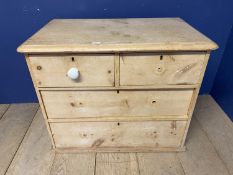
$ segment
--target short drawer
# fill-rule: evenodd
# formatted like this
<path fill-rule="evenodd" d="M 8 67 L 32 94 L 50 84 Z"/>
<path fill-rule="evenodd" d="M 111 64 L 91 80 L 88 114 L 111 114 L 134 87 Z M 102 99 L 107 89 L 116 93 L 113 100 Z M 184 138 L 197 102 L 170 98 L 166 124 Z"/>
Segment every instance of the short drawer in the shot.
<path fill-rule="evenodd" d="M 29 62 L 34 79 L 34 83 L 39 87 L 78 87 L 101 86 L 114 86 L 114 55 L 106 54 L 101 55 L 99 54 L 87 54 L 83 55 L 49 56 L 29 56 Z M 80 77 L 76 80 L 73 80 L 67 76 L 67 72 L 68 72 L 70 68 L 78 68 Z"/>
<path fill-rule="evenodd" d="M 199 81 L 201 73 L 203 70 L 203 66 L 205 54 L 203 53 L 178 54 L 163 54 L 165 55 L 157 54 L 138 54 L 125 54 L 121 55 L 120 64 L 120 85 L 124 86 L 137 85 L 141 86 L 152 85 L 188 85 L 200 83 Z"/>
<path fill-rule="evenodd" d="M 116 148 L 127 147 L 176 147 L 180 146 L 187 122 L 185 121 L 142 121 L 138 122 L 88 122 L 50 123 L 51 129 L 54 139 L 57 148 L 73 147 L 82 148 L 100 148 L 115 147 Z"/>
<path fill-rule="evenodd" d="M 111 90 L 107 91 L 41 91 L 42 96 L 48 118 L 72 118 L 95 117 L 133 117 L 156 116 L 174 116 L 174 118 L 178 115 L 187 115 L 188 110 L 192 96 L 194 90 L 150 90 L 146 91 L 138 90 L 130 91 L 132 90 L 124 90 L 118 91 Z"/>

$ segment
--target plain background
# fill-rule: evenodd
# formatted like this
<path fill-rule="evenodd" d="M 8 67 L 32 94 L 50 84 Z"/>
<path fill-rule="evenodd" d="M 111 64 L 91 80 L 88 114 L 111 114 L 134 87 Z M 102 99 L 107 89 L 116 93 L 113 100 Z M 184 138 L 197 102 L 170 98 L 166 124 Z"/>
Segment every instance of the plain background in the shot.
<path fill-rule="evenodd" d="M 37 102 L 37 100 L 29 73 L 23 55 L 16 52 L 16 48 L 44 25 L 52 19 L 57 18 L 136 18 L 159 17 L 181 17 L 198 30 L 213 40 L 219 45 L 219 49 L 212 53 L 206 72 L 201 90 L 201 94 L 212 94 L 229 115 L 229 106 L 233 106 L 233 94 L 231 88 L 233 83 L 227 89 L 222 86 L 229 85 L 229 81 L 233 82 L 233 76 L 230 64 L 232 65 L 231 52 L 232 54 L 232 43 L 228 38 L 233 38 L 230 34 L 233 20 L 233 0 L 191 0 L 122 0 L 68 0 L 64 1 L 54 0 L 1 0 L 0 5 L 0 84 L 0 103 Z M 231 94 L 222 94 L 223 92 Z"/>

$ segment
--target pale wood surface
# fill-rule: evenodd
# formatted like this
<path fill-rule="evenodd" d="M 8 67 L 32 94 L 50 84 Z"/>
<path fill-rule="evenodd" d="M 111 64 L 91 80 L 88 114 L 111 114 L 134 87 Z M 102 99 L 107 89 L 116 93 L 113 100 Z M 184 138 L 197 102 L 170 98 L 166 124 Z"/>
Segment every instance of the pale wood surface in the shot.
<path fill-rule="evenodd" d="M 162 116 L 158 115 L 156 116 L 141 116 L 133 117 L 135 116 L 123 117 L 119 116 L 109 117 L 91 117 L 85 118 L 87 117 L 73 118 L 49 118 L 48 121 L 50 123 L 62 123 L 79 122 L 98 122 L 102 121 L 109 122 L 116 121 L 123 122 L 121 121 L 130 122 L 134 121 L 134 122 L 138 121 L 142 121 L 143 118 L 143 121 L 171 121 L 182 120 L 186 121 L 189 119 L 188 115 L 180 115 L 176 116 L 170 115 Z"/>
<path fill-rule="evenodd" d="M 199 86 L 197 86 L 194 90 L 194 91 L 191 102 L 189 107 L 188 114 L 189 118 L 187 123 L 185 132 L 183 136 L 182 146 L 184 146 L 186 139 L 188 131 L 192 117 L 196 102 L 196 101 L 198 97 L 199 91 L 201 87 L 201 83 L 204 77 L 204 75 L 208 61 L 209 60 L 210 52 L 208 51 L 205 56 L 204 60 L 203 69 L 200 76 L 199 77 Z"/>
<path fill-rule="evenodd" d="M 39 87 L 73 87 L 104 86 L 114 86 L 114 55 L 106 54 L 87 54 L 83 55 L 81 54 L 75 55 L 67 55 L 63 56 L 59 55 L 47 56 L 29 56 L 29 60 L 31 68 L 31 72 L 34 77 L 34 83 Z M 68 70 L 73 67 L 79 69 L 80 77 L 76 80 L 71 80 L 67 75 Z M 39 65 L 39 70 L 37 69 Z"/>
<path fill-rule="evenodd" d="M 61 129 L 66 132 L 66 129 L 75 121 L 70 120 L 68 124 L 57 123 L 50 125 L 48 119 L 59 119 L 93 117 L 112 117 L 169 116 L 188 116 L 191 110 L 190 104 L 195 104 L 196 98 L 192 98 L 197 95 L 201 82 L 202 77 L 207 60 L 205 55 L 217 48 L 216 44 L 179 18 L 147 18 L 145 19 L 85 19 L 53 20 L 18 48 L 18 51 L 24 52 L 26 57 L 29 68 L 48 130 L 52 139 L 53 147 L 73 148 L 77 147 L 81 144 L 76 142 L 76 136 L 65 133 L 62 134 Z M 194 89 L 179 89 L 155 91 L 147 91 L 131 89 L 128 91 L 120 91 L 116 88 L 120 86 L 155 86 L 156 84 L 165 85 L 196 85 Z M 190 118 L 185 130 L 181 130 L 184 134 L 178 132 L 176 141 L 171 139 L 172 143 L 165 144 L 162 133 L 159 137 L 161 142 L 156 143 L 163 148 L 171 147 L 182 148 L 188 129 Z M 40 87 L 48 88 L 102 87 L 101 91 L 86 92 L 84 91 L 51 91 L 41 91 Z M 118 145 L 126 147 L 152 147 L 153 144 L 146 140 L 146 144 L 126 145 L 124 136 L 119 135 L 118 144 L 108 144 L 112 147 Z M 78 68 L 80 72 L 80 77 L 76 80 L 70 80 L 67 75 L 67 71 L 73 67 Z M 102 132 L 96 131 L 102 138 L 97 137 L 92 140 L 92 145 L 89 141 L 83 140 L 85 146 L 90 147 L 96 142 L 98 143 L 105 139 Z M 50 129 L 55 126 L 62 126 L 58 134 L 53 129 L 53 136 Z M 113 91 L 108 91 L 103 87 L 114 87 L 118 95 Z M 81 124 L 76 122 L 72 127 L 73 131 Z M 172 128 L 176 129 L 176 121 L 171 121 Z M 173 135 L 177 135 L 166 128 L 164 133 L 169 132 Z M 143 140 L 147 138 L 144 131 L 142 131 Z M 81 123 L 88 127 L 90 123 Z M 183 143 L 179 138 L 183 134 Z M 152 53 L 163 54 L 165 55 L 153 55 Z M 126 127 L 131 127 L 128 122 Z M 112 132 L 107 126 L 107 131 Z M 114 122 L 108 122 L 111 126 Z M 82 131 L 78 132 L 81 137 Z M 134 142 L 135 138 L 129 140 Z M 132 127 L 135 123 L 132 120 Z M 105 129 L 105 125 L 101 126 Z M 164 130 L 160 127 L 160 131 Z"/>
<path fill-rule="evenodd" d="M 198 123 L 196 118 L 193 118 L 191 124 L 186 142 L 187 151 L 186 152 L 178 153 L 178 156 L 180 160 L 185 173 L 188 175 L 208 175 L 206 174 L 213 175 L 229 175 L 225 165 L 219 157 L 217 152 L 216 152 L 215 148 L 208 139 L 207 135 L 203 131 Z"/>
<path fill-rule="evenodd" d="M 54 153 L 51 149 L 51 144 L 40 110 L 37 114 L 11 164 L 6 175 L 37 175 L 60 174 L 85 174 L 89 175 L 100 174 L 125 175 L 131 174 L 152 175 L 156 174 L 161 175 L 175 174 L 184 175 L 231 175 L 230 168 L 229 168 L 232 164 L 230 157 L 232 153 L 231 149 L 229 147 L 232 142 L 228 134 L 233 132 L 232 123 L 220 109 L 210 96 L 200 96 L 194 115 L 194 119 L 191 123 L 191 127 L 187 141 L 187 151 L 180 153 L 128 153 L 124 154 L 108 153 L 98 153 L 94 157 L 91 153 L 81 154 L 57 154 L 54 160 Z M 228 132 L 224 134 L 230 142 L 223 140 L 217 131 Z M 0 145 L 2 145 L 4 140 L 12 136 L 5 135 L 4 139 L 0 139 Z M 0 156 L 0 162 L 6 161 L 4 156 Z M 0 120 L 0 130 L 2 127 L 2 120 Z M 96 162 L 92 159 L 96 156 Z M 15 127 L 13 126 L 7 130 L 10 130 Z M 6 147 L 10 147 L 11 144 L 9 143 Z M 11 118 L 8 112 L 7 117 Z M 13 143 L 16 140 L 10 139 Z M 209 132 L 212 125 L 213 129 Z M 227 151 L 229 155 L 225 155 Z M 31 113 L 30 111 L 25 113 Z"/>
<path fill-rule="evenodd" d="M 149 51 L 194 50 L 212 50 L 217 48 L 217 45 L 212 41 L 197 31 L 181 19 L 179 18 L 149 18 L 145 19 L 91 19 L 87 20 L 77 19 L 73 19 L 53 20 L 49 23 L 37 33 L 29 39 L 18 48 L 19 52 L 29 53 L 54 52 L 103 52 L 136 51 Z"/>
<path fill-rule="evenodd" d="M 175 119 L 179 115 L 187 115 L 190 102 L 193 94 L 193 90 L 149 90 L 145 91 L 141 90 L 137 91 L 126 91 L 122 90 L 118 92 L 116 91 L 41 91 L 42 96 L 46 111 L 49 118 L 69 118 L 92 117 L 120 117 L 157 116 L 174 116 Z"/>
<path fill-rule="evenodd" d="M 56 154 L 51 170 L 50 175 L 94 175 L 95 167 L 95 153 L 83 153 L 81 154 Z"/>
<path fill-rule="evenodd" d="M 7 110 L 9 106 L 9 104 L 0 104 L 0 119 L 1 119 L 3 115 Z"/>
<path fill-rule="evenodd" d="M 38 104 L 13 104 L 15 105 L 11 105 L 0 121 L 0 175 L 3 175 L 6 171 L 19 147 L 32 121 L 35 114 L 38 109 Z"/>
<path fill-rule="evenodd" d="M 52 142 L 53 148 L 55 148 L 55 144 L 52 136 L 49 124 L 47 120 L 45 109 L 43 103 L 43 101 L 41 97 L 39 89 L 36 85 L 36 83 L 34 75 L 32 73 L 32 67 L 29 60 L 29 56 L 27 55 L 25 55 L 26 60 L 29 70 L 31 74 L 31 77 L 33 81 L 33 86 L 34 84 L 36 94 L 38 98 L 38 100 L 41 110 L 43 116 L 45 121 L 46 127 L 47 129 Z"/>
<path fill-rule="evenodd" d="M 61 123 L 50 123 L 51 128 L 57 148 L 61 147 L 66 148 L 72 148 L 72 147 L 92 149 L 112 147 L 118 147 L 119 149 L 122 147 L 147 147 L 151 148 L 156 147 L 179 147 L 186 125 L 186 121 L 139 121 L 137 122 L 83 122 Z"/>
<path fill-rule="evenodd" d="M 98 153 L 96 157 L 96 170 L 95 174 L 98 175 L 140 175 L 139 172 L 137 158 L 135 153 Z"/>
<path fill-rule="evenodd" d="M 209 139 L 214 146 L 218 153 L 218 154 L 223 161 L 226 165 L 230 173 L 233 174 L 233 125 L 229 118 L 226 115 L 218 105 L 210 96 L 202 96 L 198 99 L 196 109 L 194 115 L 198 120 L 201 126 L 205 132 L 206 132 Z"/>
<path fill-rule="evenodd" d="M 178 54 L 180 53 L 162 54 L 163 55 L 150 53 L 151 54 L 140 53 L 142 54 L 137 53 L 133 54 L 122 54 L 120 61 L 120 85 L 134 85 L 149 86 L 161 84 L 166 85 L 179 85 L 198 84 L 200 77 L 201 73 L 203 70 L 203 66 L 205 55 L 205 53 L 186 53 Z"/>
<path fill-rule="evenodd" d="M 41 110 L 39 110 L 36 115 L 23 141 L 9 168 L 6 174 L 7 175 L 48 175 L 55 155 L 53 151 L 52 150 L 52 146 L 48 133 L 46 129 L 45 123 L 42 115 Z"/>
<path fill-rule="evenodd" d="M 140 175 L 185 175 L 181 164 L 175 153 L 137 153 L 138 158 L 138 162 L 140 171 Z"/>

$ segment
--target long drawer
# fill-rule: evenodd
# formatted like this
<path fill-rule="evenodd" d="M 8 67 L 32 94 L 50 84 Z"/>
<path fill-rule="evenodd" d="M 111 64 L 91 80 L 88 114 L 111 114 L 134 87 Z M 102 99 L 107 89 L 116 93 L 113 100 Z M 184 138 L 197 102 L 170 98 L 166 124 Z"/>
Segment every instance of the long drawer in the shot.
<path fill-rule="evenodd" d="M 48 118 L 70 118 L 105 117 L 132 117 L 155 116 L 174 116 L 174 118 L 179 115 L 187 115 L 188 110 L 192 96 L 194 90 L 190 89 L 191 90 L 149 90 L 145 91 L 141 90 L 123 90 L 117 91 L 111 90 L 103 91 L 99 90 L 95 91 L 61 91 L 63 90 L 55 91 L 41 91 L 42 96 Z"/>
<path fill-rule="evenodd" d="M 88 148 L 99 148 L 116 147 L 116 148 L 127 147 L 176 147 L 180 146 L 187 122 L 185 121 L 141 121 L 139 122 L 84 122 L 62 123 L 52 123 L 50 124 L 55 143 L 57 148 L 67 147 Z"/>
<path fill-rule="evenodd" d="M 41 56 L 33 55 L 29 57 L 29 62 L 31 66 L 31 70 L 34 78 L 34 83 L 39 87 L 76 87 L 107 86 L 114 86 L 114 54 L 79 54 L 77 55 L 67 55 L 61 56 L 63 55 L 53 56 L 55 55 L 49 56 Z M 78 69 L 80 76 L 77 80 L 73 80 L 67 76 L 67 72 L 72 68 Z"/>
<path fill-rule="evenodd" d="M 135 85 L 133 86 L 162 85 L 178 85 L 197 84 L 199 83 L 200 77 L 203 67 L 204 60 L 205 54 L 203 53 L 188 53 L 178 54 L 180 53 L 174 54 L 175 53 L 167 54 L 161 54 L 147 53 L 149 54 L 141 53 L 136 53 L 134 54 L 130 53 L 128 54 L 122 54 L 120 61 L 120 85 L 125 86 L 130 86 Z"/>

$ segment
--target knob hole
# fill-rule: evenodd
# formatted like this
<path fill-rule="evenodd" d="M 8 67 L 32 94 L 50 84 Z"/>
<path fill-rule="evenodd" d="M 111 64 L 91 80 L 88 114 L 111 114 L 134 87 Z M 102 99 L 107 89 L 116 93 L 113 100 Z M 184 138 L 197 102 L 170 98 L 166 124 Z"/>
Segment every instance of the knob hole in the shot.
<path fill-rule="evenodd" d="M 43 68 L 41 66 L 37 66 L 37 70 L 41 70 Z"/>
<path fill-rule="evenodd" d="M 152 104 L 155 104 L 156 102 L 156 100 L 154 100 L 153 99 Z"/>

